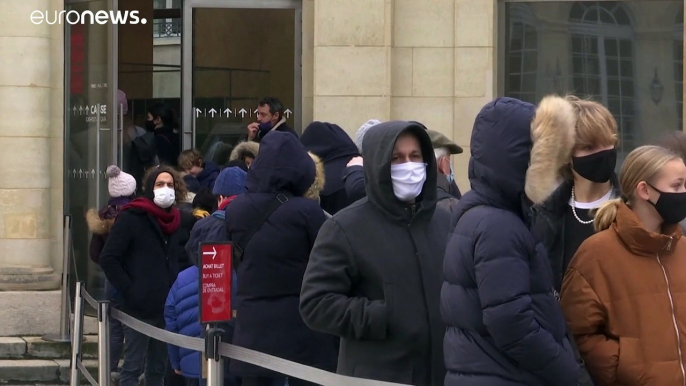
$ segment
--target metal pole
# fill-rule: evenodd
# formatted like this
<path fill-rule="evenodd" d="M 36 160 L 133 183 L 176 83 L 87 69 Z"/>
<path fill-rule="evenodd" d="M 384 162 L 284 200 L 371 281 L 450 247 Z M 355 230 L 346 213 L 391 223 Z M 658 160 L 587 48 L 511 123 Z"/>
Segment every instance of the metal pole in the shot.
<path fill-rule="evenodd" d="M 72 349 L 70 379 L 70 386 L 80 386 L 80 372 L 77 365 L 81 359 L 82 337 L 83 332 L 84 308 L 84 300 L 82 296 L 82 283 L 78 281 L 76 285 L 75 296 L 74 321 L 74 326 L 72 340 Z"/>
<path fill-rule="evenodd" d="M 208 330 L 206 338 L 207 373 L 207 386 L 223 386 L 224 376 L 223 361 L 219 352 L 219 345 L 221 342 L 221 338 L 224 332 L 223 330 L 216 328 L 212 328 Z"/>
<path fill-rule="evenodd" d="M 100 129 L 101 131 L 100 116 L 100 106 L 96 104 L 96 168 L 99 177 L 101 170 L 101 149 L 100 151 L 101 143 L 101 136 Z M 98 177 L 95 182 L 96 192 L 96 208 L 100 208 L 100 187 L 101 181 Z M 88 175 L 88 171 L 86 168 L 86 176 Z"/>
<path fill-rule="evenodd" d="M 110 326 L 109 305 L 110 307 L 109 301 L 103 301 L 98 303 L 98 361 L 99 375 L 98 386 L 109 386 L 111 378 L 110 360 L 109 333 Z"/>
<path fill-rule="evenodd" d="M 62 275 L 61 298 L 60 323 L 60 329 L 58 334 L 48 334 L 42 337 L 43 340 L 57 342 L 71 342 L 69 331 L 70 323 L 70 314 L 69 310 L 70 306 L 69 287 L 70 257 L 71 243 L 72 215 L 65 215 L 63 221 L 63 260 Z"/>

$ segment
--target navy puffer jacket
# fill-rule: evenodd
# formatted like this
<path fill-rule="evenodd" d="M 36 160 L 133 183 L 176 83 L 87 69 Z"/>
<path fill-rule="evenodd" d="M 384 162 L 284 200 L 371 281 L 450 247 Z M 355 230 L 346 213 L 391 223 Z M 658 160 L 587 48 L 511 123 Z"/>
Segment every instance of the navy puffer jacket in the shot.
<path fill-rule="evenodd" d="M 469 164 L 469 176 L 472 190 L 464 195 L 457 206 L 459 220 L 447 247 L 444 263 L 444 282 L 441 294 L 441 313 L 448 327 L 444 339 L 444 355 L 447 371 L 445 386 L 576 385 L 579 369 L 566 335 L 566 324 L 553 287 L 553 277 L 544 246 L 534 238 L 528 227 L 530 208 L 523 192 L 532 144 L 529 127 L 535 111 L 534 105 L 508 98 L 500 98 L 486 105 L 476 118 L 471 139 L 471 156 Z"/>

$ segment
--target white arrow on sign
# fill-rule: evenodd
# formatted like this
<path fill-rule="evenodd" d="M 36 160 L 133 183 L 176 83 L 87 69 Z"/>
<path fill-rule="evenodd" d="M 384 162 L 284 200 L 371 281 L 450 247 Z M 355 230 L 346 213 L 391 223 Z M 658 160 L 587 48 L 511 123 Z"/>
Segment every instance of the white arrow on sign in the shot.
<path fill-rule="evenodd" d="M 79 106 L 79 115 L 82 115 L 83 111 L 83 107 L 81 106 Z"/>
<path fill-rule="evenodd" d="M 77 109 L 75 105 L 73 108 L 73 114 L 76 115 L 77 113 Z"/>
<path fill-rule="evenodd" d="M 210 252 L 203 252 L 203 255 L 210 255 L 212 256 L 212 260 L 214 260 L 217 254 L 216 248 L 213 246 L 212 250 L 214 251 Z"/>
<path fill-rule="evenodd" d="M 245 118 L 244 117 L 247 112 L 243 107 L 240 111 L 239 109 L 239 113 L 241 114 L 241 118 Z"/>
<path fill-rule="evenodd" d="M 198 108 L 195 108 L 196 118 L 198 118 L 202 112 L 202 110 Z"/>
<path fill-rule="evenodd" d="M 77 175 L 77 170 L 75 169 L 73 169 L 72 174 L 72 175 L 75 179 Z"/>
<path fill-rule="evenodd" d="M 288 108 L 285 112 L 286 118 L 289 118 L 292 113 L 293 112 L 289 109 Z"/>
<path fill-rule="evenodd" d="M 82 178 L 83 176 L 83 170 L 81 169 L 79 169 L 79 178 Z"/>
<path fill-rule="evenodd" d="M 229 117 L 232 112 L 233 111 L 228 108 L 227 107 L 224 111 L 225 116 L 228 117 Z"/>
<path fill-rule="evenodd" d="M 91 174 L 91 178 L 95 178 L 95 175 L 96 173 L 94 169 L 92 169 L 90 173 Z"/>
<path fill-rule="evenodd" d="M 258 109 L 255 109 L 253 112 L 255 115 L 256 117 L 258 114 Z"/>
<path fill-rule="evenodd" d="M 214 117 L 217 112 L 217 109 L 216 111 L 213 107 L 210 111 L 209 109 L 209 113 L 210 113 L 212 118 L 214 118 Z"/>

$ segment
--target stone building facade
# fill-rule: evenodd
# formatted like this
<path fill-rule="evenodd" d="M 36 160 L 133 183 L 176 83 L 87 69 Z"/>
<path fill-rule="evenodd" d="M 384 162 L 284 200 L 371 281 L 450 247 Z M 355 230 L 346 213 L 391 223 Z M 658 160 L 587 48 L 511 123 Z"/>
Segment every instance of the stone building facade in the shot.
<path fill-rule="evenodd" d="M 648 140 L 665 131 L 681 129 L 683 112 L 683 1 L 537 1 L 467 0 L 300 0 L 294 13 L 283 13 L 296 32 L 262 31 L 261 41 L 286 37 L 297 41 L 279 56 L 296 58 L 286 72 L 295 72 L 295 85 L 284 84 L 287 103 L 300 107 L 292 119 L 302 124 L 315 120 L 336 122 L 352 135 L 368 118 L 416 120 L 447 135 L 465 149 L 465 154 L 453 156 L 456 181 L 464 192 L 469 188 L 467 170 L 472 122 L 482 106 L 496 96 L 509 95 L 536 102 L 546 94 L 572 92 L 591 95 L 615 107 L 627 148 Z M 148 19 L 172 20 L 184 14 L 184 5 L 203 0 L 92 0 L 4 0 L 0 2 L 0 118 L 0 291 L 30 291 L 25 293 L 0 292 L 0 304 L 11 304 L 18 312 L 34 313 L 32 327 L 10 322 L 0 334 L 51 332 L 57 327 L 57 292 L 30 292 L 58 289 L 62 262 L 63 215 L 71 211 L 76 223 L 75 250 L 80 274 L 92 276 L 96 270 L 81 251 L 87 240 L 81 212 L 87 207 L 95 206 L 107 185 L 87 163 L 100 156 L 99 165 L 104 168 L 113 143 L 104 143 L 95 126 L 79 121 L 79 132 L 73 131 L 83 102 L 74 102 L 75 68 L 94 79 L 114 60 L 118 65 L 118 89 L 126 89 L 130 99 L 168 98 L 155 93 L 183 93 L 184 62 L 179 57 L 184 50 L 193 50 L 196 62 L 207 60 L 206 68 L 192 72 L 197 85 L 216 68 L 216 58 L 228 58 L 230 49 L 200 50 L 208 41 L 196 38 L 190 48 L 172 22 L 120 27 L 114 41 L 105 26 L 90 27 L 84 46 L 85 59 L 74 55 L 76 29 L 63 25 L 33 24 L 29 17 L 34 10 L 58 11 L 73 9 L 136 9 Z M 110 107 L 114 106 L 112 85 L 84 82 L 83 95 L 99 92 Z M 222 13 L 198 10 L 184 15 L 193 15 L 198 31 L 217 24 L 205 19 Z M 224 75 L 234 87 L 242 81 L 225 72 L 207 81 L 209 87 Z M 189 117 L 196 108 L 179 99 L 179 114 Z M 85 166 L 75 167 L 75 153 L 91 151 L 96 146 L 102 151 L 81 156 Z M 77 175 L 92 169 L 93 179 L 74 182 Z M 246 1 L 227 0 L 222 6 L 245 6 Z M 263 11 L 259 14 L 279 20 L 282 13 Z M 237 23 L 246 18 L 239 13 L 225 13 Z M 261 78 L 249 78 L 242 87 L 248 89 Z M 609 52 L 613 46 L 629 47 L 629 51 Z M 115 58 L 108 55 L 110 44 L 117 47 Z M 270 75 L 271 88 L 283 87 Z M 258 70 L 236 70 L 260 76 Z M 161 32 L 156 29 L 160 24 L 170 27 Z M 184 118 L 195 127 L 201 123 Z M 222 0 L 206 0 L 216 6 Z M 281 68 L 261 73 L 276 74 Z M 257 88 L 255 94 L 271 91 Z M 211 43 L 221 48 L 222 40 Z M 82 68 L 73 63 L 84 60 Z"/>

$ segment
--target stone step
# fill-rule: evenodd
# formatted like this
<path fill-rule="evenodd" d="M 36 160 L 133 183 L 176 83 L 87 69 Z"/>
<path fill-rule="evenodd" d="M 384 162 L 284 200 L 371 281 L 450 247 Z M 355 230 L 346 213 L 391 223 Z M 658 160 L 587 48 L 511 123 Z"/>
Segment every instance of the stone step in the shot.
<path fill-rule="evenodd" d="M 16 359 L 12 360 L 0 360 L 0 378 L 3 384 L 26 385 L 39 383 L 43 385 L 47 384 L 52 385 L 65 384 L 69 383 L 70 377 L 70 361 L 63 359 L 54 360 L 40 359 Z M 84 360 L 83 364 L 92 376 L 97 380 L 98 364 L 96 360 Z M 88 383 L 83 376 L 81 376 L 81 383 Z"/>
<path fill-rule="evenodd" d="M 5 359 L 71 359 L 71 347 L 70 343 L 51 342 L 43 340 L 41 337 L 0 337 L 0 360 Z M 97 336 L 85 335 L 82 345 L 83 359 L 92 359 L 97 358 Z M 4 379 L 0 373 L 0 381 Z"/>

